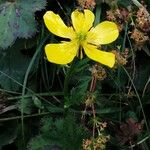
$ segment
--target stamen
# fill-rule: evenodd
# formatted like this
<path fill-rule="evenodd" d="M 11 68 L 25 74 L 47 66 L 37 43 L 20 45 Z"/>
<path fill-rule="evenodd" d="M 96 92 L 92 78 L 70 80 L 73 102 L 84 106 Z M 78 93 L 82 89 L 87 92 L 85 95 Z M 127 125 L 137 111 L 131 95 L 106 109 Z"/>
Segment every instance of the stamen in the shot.
<path fill-rule="evenodd" d="M 83 54 L 82 47 L 80 45 L 78 52 L 77 53 L 77 57 L 81 59 L 83 58 Z"/>
<path fill-rule="evenodd" d="M 83 57 L 82 47 L 80 47 L 80 59 L 84 58 Z"/>
<path fill-rule="evenodd" d="M 79 41 L 83 41 L 86 40 L 86 34 L 81 32 L 82 33 L 78 33 L 77 36 L 77 37 Z"/>

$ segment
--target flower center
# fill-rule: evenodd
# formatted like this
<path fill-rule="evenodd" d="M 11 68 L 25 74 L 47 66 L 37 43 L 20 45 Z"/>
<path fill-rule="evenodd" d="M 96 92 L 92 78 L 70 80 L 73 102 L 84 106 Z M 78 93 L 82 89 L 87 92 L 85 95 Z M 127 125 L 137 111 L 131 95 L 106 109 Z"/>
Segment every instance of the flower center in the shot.
<path fill-rule="evenodd" d="M 80 42 L 85 41 L 86 40 L 86 36 L 88 36 L 84 33 L 80 32 L 81 33 L 77 33 L 77 38 L 79 41 Z"/>

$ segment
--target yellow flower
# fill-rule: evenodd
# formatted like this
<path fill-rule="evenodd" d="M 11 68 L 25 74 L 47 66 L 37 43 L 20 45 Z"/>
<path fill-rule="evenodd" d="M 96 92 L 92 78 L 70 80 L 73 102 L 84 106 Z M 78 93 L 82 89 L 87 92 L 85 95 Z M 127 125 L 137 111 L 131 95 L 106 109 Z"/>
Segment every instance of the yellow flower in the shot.
<path fill-rule="evenodd" d="M 75 56 L 80 56 L 81 59 L 82 57 L 83 50 L 88 57 L 93 60 L 113 68 L 115 61 L 115 56 L 113 53 L 107 52 L 102 51 L 97 48 L 100 45 L 107 44 L 112 42 L 116 40 L 119 34 L 119 32 L 115 23 L 108 21 L 104 21 L 96 26 L 92 28 L 93 23 L 95 18 L 94 14 L 89 10 L 85 9 L 83 13 L 77 10 L 73 11 L 71 15 L 72 24 L 73 26 L 69 27 L 65 25 L 63 21 L 58 14 L 56 14 L 51 11 L 47 11 L 44 16 L 44 21 L 46 26 L 49 30 L 52 33 L 58 36 L 69 39 L 71 41 L 64 41 L 60 43 L 51 44 L 47 44 L 45 47 L 46 56 L 49 61 L 58 64 L 65 64 L 69 63 L 73 60 Z"/>

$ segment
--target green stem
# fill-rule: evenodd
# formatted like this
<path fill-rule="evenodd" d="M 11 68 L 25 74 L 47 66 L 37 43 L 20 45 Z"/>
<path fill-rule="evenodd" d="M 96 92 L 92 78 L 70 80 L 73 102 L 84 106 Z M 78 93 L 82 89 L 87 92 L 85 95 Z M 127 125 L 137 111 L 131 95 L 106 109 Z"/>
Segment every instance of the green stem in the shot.
<path fill-rule="evenodd" d="M 148 139 L 150 138 L 150 135 L 147 136 L 135 144 L 130 146 L 131 147 L 133 148 L 137 146 L 138 145 L 142 144 L 143 143 Z"/>
<path fill-rule="evenodd" d="M 144 7 L 140 2 L 136 0 L 132 0 L 133 3 L 139 8 L 143 8 Z"/>
<path fill-rule="evenodd" d="M 128 27 L 128 23 L 126 21 L 125 27 L 125 31 L 122 45 L 121 52 L 125 50 L 126 39 L 127 35 Z"/>
<path fill-rule="evenodd" d="M 64 91 L 63 89 L 64 93 L 64 98 L 67 98 L 68 96 L 68 91 L 69 81 L 72 75 L 73 69 L 74 68 L 73 65 L 74 67 L 73 63 L 72 63 L 70 68 L 66 75 L 64 83 Z"/>
<path fill-rule="evenodd" d="M 30 62 L 25 75 L 23 85 L 22 91 L 22 95 L 20 96 L 22 96 L 21 101 L 21 121 L 22 131 L 22 135 L 23 143 L 25 143 L 24 140 L 25 142 L 24 135 L 24 116 L 23 112 L 24 114 L 23 105 L 24 99 L 26 88 L 28 77 L 34 62 L 35 62 L 35 61 L 43 46 L 45 42 L 48 38 L 50 36 L 47 36 L 43 39 L 45 40 L 42 40 L 37 49 L 34 55 L 33 56 L 33 57 Z"/>
<path fill-rule="evenodd" d="M 23 84 L 20 83 L 16 80 L 5 73 L 1 71 L 0 72 L 0 73 L 4 75 L 6 77 L 13 81 L 22 87 L 23 87 Z M 49 101 L 45 99 L 39 95 L 36 95 L 38 97 L 42 100 L 49 104 L 53 106 L 56 106 L 53 104 Z M 19 94 L 19 95 L 23 93 L 18 93 L 5 90 L 1 89 L 0 91 L 5 92 L 11 93 L 14 94 Z M 33 95 L 37 94 L 35 92 L 30 89 L 26 87 L 24 88 L 29 92 L 33 94 L 31 95 Z M 62 94 L 63 96 L 63 93 Z M 24 96 L 25 96 L 25 95 L 24 94 Z M 22 96 L 21 95 L 21 97 L 22 97 Z"/>
<path fill-rule="evenodd" d="M 43 113 L 38 114 L 40 113 L 37 114 L 27 115 L 24 116 L 24 118 L 28 118 L 35 117 L 42 116 L 50 114 L 49 112 L 45 112 Z M 14 117 L 4 118 L 0 119 L 0 122 L 11 121 L 12 120 L 21 119 L 21 116 L 18 116 Z"/>
<path fill-rule="evenodd" d="M 29 95 L 31 94 L 27 95 L 24 95 L 23 98 L 27 98 L 35 96 L 39 97 L 37 96 L 60 96 L 64 94 L 61 92 L 49 92 L 47 93 L 36 93 Z M 9 100 L 13 100 L 20 99 L 23 97 L 21 96 L 15 96 L 13 97 L 6 98 Z"/>
<path fill-rule="evenodd" d="M 123 69 L 129 78 L 134 89 L 137 96 L 137 98 L 139 102 L 143 116 L 145 123 L 148 133 L 150 132 L 149 129 L 146 117 L 142 103 L 139 95 L 134 84 L 132 79 L 126 69 L 122 66 Z"/>

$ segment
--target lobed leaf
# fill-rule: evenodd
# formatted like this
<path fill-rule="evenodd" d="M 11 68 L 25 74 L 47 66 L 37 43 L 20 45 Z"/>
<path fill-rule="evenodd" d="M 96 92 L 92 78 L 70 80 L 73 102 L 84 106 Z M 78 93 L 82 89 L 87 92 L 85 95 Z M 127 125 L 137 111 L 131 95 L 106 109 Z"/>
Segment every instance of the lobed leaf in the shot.
<path fill-rule="evenodd" d="M 27 1 L 21 0 L 7 1 L 1 0 L 3 1 L 0 1 L 0 43 L 0 49 L 5 49 L 12 45 L 18 37 L 19 38 L 26 38 L 26 39 L 31 37 L 35 34 L 37 30 L 37 26 L 36 21 L 34 15 L 35 12 L 45 8 L 46 4 L 46 0 L 25 0 Z"/>

